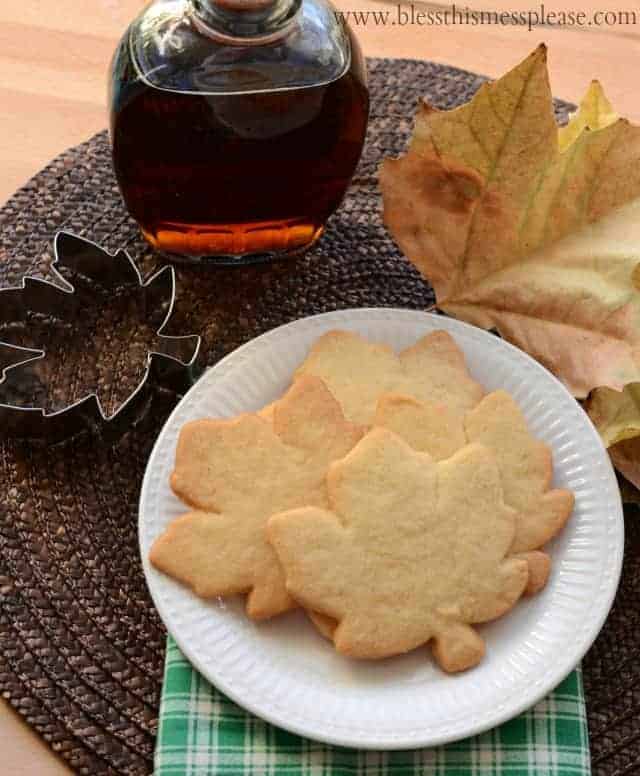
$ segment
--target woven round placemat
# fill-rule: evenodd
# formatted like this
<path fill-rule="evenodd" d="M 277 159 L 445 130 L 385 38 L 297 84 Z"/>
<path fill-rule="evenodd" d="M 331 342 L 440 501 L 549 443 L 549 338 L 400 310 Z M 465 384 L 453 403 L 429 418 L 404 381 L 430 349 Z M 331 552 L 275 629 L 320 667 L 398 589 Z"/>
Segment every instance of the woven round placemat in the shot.
<path fill-rule="evenodd" d="M 114 444 L 86 438 L 49 448 L 15 441 L 1 444 L 0 557 L 0 690 L 12 705 L 79 774 L 149 774 L 151 769 L 162 675 L 165 632 L 148 596 L 138 556 L 136 529 L 138 493 L 151 446 L 177 397 L 159 391 L 143 421 Z M 397 306 L 421 309 L 433 302 L 431 289 L 398 251 L 381 223 L 376 168 L 382 157 L 400 153 L 406 145 L 417 99 L 424 95 L 441 108 L 467 101 L 484 79 L 459 70 L 424 62 L 370 60 L 371 118 L 364 156 L 349 194 L 316 248 L 295 260 L 247 268 L 221 269 L 177 268 L 178 300 L 172 326 L 173 333 L 199 333 L 203 338 L 201 365 L 210 365 L 247 340 L 275 326 L 309 314 L 355 306 Z M 17 284 L 25 273 L 50 277 L 51 239 L 56 230 L 65 228 L 114 250 L 125 246 L 146 275 L 164 262 L 146 245 L 124 209 L 112 174 L 107 134 L 103 133 L 59 156 L 15 195 L 0 212 L 0 288 Z M 608 623 L 584 663 L 594 774 L 608 776 L 640 773 L 640 557 L 640 522 L 627 518 L 627 549 L 622 585 Z M 145 352 L 154 333 L 127 304 L 115 305 L 86 310 L 82 323 L 90 328 L 78 339 L 54 327 L 25 329 L 52 353 L 48 372 L 56 393 L 76 397 L 97 387 L 106 406 L 115 407 L 140 376 Z M 570 106 L 557 103 L 558 117 L 564 118 Z"/>

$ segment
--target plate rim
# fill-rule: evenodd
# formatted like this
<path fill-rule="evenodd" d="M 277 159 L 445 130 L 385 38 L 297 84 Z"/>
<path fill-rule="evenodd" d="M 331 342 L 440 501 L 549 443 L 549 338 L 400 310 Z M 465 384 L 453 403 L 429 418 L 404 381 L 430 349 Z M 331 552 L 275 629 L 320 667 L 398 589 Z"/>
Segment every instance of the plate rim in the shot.
<path fill-rule="evenodd" d="M 446 328 L 465 332 L 471 330 L 488 344 L 506 349 L 551 380 L 570 398 L 575 399 L 560 380 L 526 352 L 488 331 L 459 320 L 434 313 L 395 307 L 362 307 L 335 310 L 299 318 L 269 330 L 239 346 L 207 369 L 176 405 L 163 425 L 148 457 L 138 503 L 138 546 L 146 584 L 155 607 L 167 630 L 189 662 L 210 683 L 240 707 L 269 723 L 300 736 L 323 743 L 352 748 L 383 751 L 408 750 L 438 746 L 477 735 L 499 726 L 534 706 L 554 689 L 576 668 L 599 634 L 609 614 L 616 595 L 622 571 L 624 551 L 624 518 L 621 498 L 617 489 L 618 497 L 611 505 L 612 515 L 617 529 L 615 555 L 608 560 L 613 564 L 613 572 L 600 614 L 592 623 L 582 643 L 572 654 L 572 662 L 559 661 L 560 667 L 547 672 L 545 679 L 534 692 L 526 694 L 525 699 L 507 706 L 504 710 L 492 716 L 489 722 L 476 721 L 468 731 L 429 735 L 427 726 L 424 738 L 419 739 L 414 735 L 391 741 L 374 740 L 375 734 L 370 734 L 370 739 L 350 738 L 349 733 L 318 732 L 294 721 L 284 719 L 241 695 L 219 675 L 213 675 L 178 634 L 169 627 L 158 592 L 150 582 L 150 563 L 143 550 L 142 519 L 142 508 L 150 483 L 149 471 L 173 419 L 188 402 L 201 380 L 211 372 L 224 369 L 229 361 L 249 357 L 251 350 L 309 321 L 335 321 L 337 326 L 347 323 L 346 319 L 378 317 L 389 318 L 400 317 L 420 319 L 427 317 L 443 322 Z M 607 474 L 615 480 L 615 473 L 607 452 L 598 433 L 586 412 L 582 411 L 586 424 L 600 449 Z"/>

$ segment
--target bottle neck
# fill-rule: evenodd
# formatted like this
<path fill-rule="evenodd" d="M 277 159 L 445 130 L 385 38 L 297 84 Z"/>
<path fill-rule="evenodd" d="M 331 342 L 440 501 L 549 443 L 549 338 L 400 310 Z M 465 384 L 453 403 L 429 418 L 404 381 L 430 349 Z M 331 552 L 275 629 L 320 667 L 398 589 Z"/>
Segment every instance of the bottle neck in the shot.
<path fill-rule="evenodd" d="M 201 32 L 226 43 L 238 45 L 262 45 L 276 41 L 288 34 L 295 22 L 295 18 L 303 0 L 192 0 L 192 17 Z"/>

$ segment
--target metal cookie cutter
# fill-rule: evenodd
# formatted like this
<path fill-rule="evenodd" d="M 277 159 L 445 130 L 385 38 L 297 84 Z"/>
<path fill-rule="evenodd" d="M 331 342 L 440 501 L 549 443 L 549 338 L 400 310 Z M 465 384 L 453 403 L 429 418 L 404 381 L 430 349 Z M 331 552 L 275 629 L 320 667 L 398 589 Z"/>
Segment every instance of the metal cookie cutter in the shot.
<path fill-rule="evenodd" d="M 82 298 L 60 272 L 61 268 L 68 270 L 79 281 L 100 293 L 116 297 L 119 288 L 136 286 L 142 297 L 145 310 L 166 310 L 165 316 L 156 332 L 158 349 L 147 353 L 145 371 L 140 383 L 111 417 L 105 413 L 96 393 L 90 393 L 69 406 L 49 412 L 43 407 L 25 406 L 6 399 L 19 393 L 25 378 L 25 367 L 46 357 L 45 351 L 22 347 L 0 339 L 0 436 L 43 438 L 54 443 L 88 430 L 110 436 L 122 433 L 132 426 L 144 413 L 155 385 L 183 394 L 194 381 L 194 366 L 200 347 L 200 337 L 194 335 L 182 336 L 167 336 L 162 333 L 172 315 L 175 299 L 175 274 L 172 267 L 165 266 L 144 283 L 134 262 L 124 249 L 110 255 L 96 244 L 67 232 L 58 232 L 54 239 L 54 261 L 51 267 L 59 284 L 27 276 L 19 287 L 0 289 L 0 331 L 10 331 L 11 324 L 24 321 L 32 313 L 62 320 L 82 312 Z"/>

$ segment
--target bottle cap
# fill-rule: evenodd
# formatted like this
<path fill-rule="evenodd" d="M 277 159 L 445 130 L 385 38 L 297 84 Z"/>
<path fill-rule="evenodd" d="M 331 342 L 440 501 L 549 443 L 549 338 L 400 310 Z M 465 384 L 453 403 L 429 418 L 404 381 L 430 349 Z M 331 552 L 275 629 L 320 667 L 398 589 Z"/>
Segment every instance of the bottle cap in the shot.
<path fill-rule="evenodd" d="M 226 11 L 252 13 L 264 11 L 274 5 L 277 0 L 211 0 L 212 4 Z"/>
<path fill-rule="evenodd" d="M 192 0 L 195 13 L 193 17 L 196 24 L 203 28 L 204 32 L 224 42 L 236 45 L 252 46 L 275 42 L 287 35 L 293 23 L 301 4 L 301 0 Z"/>

